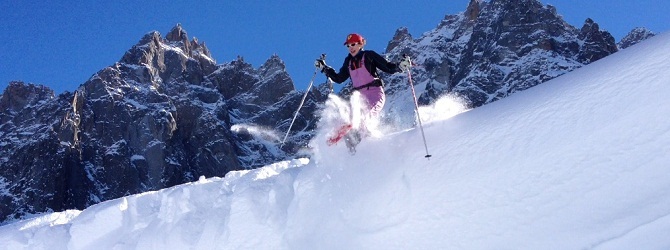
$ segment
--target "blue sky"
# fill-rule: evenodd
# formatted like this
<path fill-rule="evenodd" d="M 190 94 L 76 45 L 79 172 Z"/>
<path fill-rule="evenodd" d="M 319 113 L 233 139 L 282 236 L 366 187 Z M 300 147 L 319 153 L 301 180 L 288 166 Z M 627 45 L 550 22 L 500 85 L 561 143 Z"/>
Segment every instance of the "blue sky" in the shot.
<path fill-rule="evenodd" d="M 219 64 L 233 61 L 238 55 L 257 68 L 272 55 L 277 53 L 283 60 L 298 89 L 305 89 L 314 71 L 313 62 L 321 53 L 326 53 L 328 65 L 340 65 L 347 52 L 342 44 L 347 34 L 354 32 L 363 34 L 369 40 L 366 49 L 382 52 L 398 27 L 408 27 L 414 38 L 436 27 L 445 15 L 459 13 L 465 10 L 469 0 L 436 1 L 432 0 L 399 1 L 307 1 L 303 0 L 285 1 L 203 1 L 195 3 L 190 1 L 90 1 L 37 3 L 33 1 L 4 1 L 0 2 L 0 27 L 3 37 L 0 41 L 0 92 L 5 89 L 9 81 L 15 80 L 43 84 L 54 89 L 57 94 L 67 91 L 73 91 L 99 70 L 116 62 L 146 33 L 155 30 L 164 35 L 179 22 L 186 29 L 190 38 L 196 37 L 205 42 Z M 670 30 L 670 1 L 664 0 L 540 0 L 544 4 L 554 5 L 567 22 L 580 28 L 586 18 L 592 18 L 604 29 L 611 32 L 617 41 L 635 27 L 646 27 L 657 33 Z M 325 79 L 320 73 L 315 81 L 322 83 Z"/>

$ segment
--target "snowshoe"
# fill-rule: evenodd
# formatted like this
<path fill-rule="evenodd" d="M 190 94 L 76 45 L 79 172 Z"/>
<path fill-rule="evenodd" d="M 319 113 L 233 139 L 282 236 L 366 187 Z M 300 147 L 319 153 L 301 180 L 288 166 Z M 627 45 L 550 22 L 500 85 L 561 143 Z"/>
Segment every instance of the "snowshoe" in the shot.
<path fill-rule="evenodd" d="M 345 137 L 352 128 L 352 125 L 350 124 L 346 124 L 337 129 L 337 130 L 335 134 L 327 139 L 327 145 L 330 146 L 337 144 L 341 139 Z"/>

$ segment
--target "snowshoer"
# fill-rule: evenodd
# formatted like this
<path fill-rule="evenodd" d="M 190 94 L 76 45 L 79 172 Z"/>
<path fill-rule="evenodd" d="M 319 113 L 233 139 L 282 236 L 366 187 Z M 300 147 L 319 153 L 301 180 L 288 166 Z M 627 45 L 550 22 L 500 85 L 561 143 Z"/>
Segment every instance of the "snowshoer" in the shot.
<path fill-rule="evenodd" d="M 354 90 L 359 92 L 363 100 L 363 111 L 361 124 L 348 124 L 343 127 L 346 134 L 344 137 L 347 146 L 352 153 L 355 153 L 355 146 L 360 142 L 361 138 L 370 135 L 366 123 L 372 119 L 376 119 L 384 107 L 385 101 L 385 95 L 383 87 L 383 82 L 379 77 L 377 70 L 378 69 L 390 74 L 408 71 L 411 66 L 408 58 L 398 64 L 389 62 L 383 57 L 374 51 L 363 49 L 366 44 L 366 40 L 359 34 L 354 33 L 348 35 L 344 43 L 348 50 L 349 54 L 345 59 L 343 64 L 338 73 L 331 67 L 327 65 L 323 59 L 317 59 L 315 65 L 323 73 L 333 81 L 339 84 L 351 78 L 352 86 Z"/>

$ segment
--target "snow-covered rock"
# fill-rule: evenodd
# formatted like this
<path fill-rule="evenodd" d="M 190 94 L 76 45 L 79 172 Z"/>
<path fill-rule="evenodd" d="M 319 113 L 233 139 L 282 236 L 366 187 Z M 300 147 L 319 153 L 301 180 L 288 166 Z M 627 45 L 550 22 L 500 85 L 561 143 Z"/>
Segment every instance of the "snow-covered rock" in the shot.
<path fill-rule="evenodd" d="M 625 49 L 638 43 L 642 41 L 652 37 L 656 35 L 655 33 L 643 27 L 637 27 L 632 30 L 624 37 L 621 40 L 618 44 L 619 49 Z"/>

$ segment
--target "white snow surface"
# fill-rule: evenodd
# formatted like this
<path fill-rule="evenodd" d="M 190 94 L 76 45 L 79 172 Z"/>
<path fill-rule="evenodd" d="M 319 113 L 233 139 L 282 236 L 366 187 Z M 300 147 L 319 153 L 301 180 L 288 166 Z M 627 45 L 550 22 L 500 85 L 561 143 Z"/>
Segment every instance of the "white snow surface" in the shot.
<path fill-rule="evenodd" d="M 0 249 L 670 249 L 670 97 L 670 34 L 662 34 L 644 42 L 550 81 L 504 99 L 448 118 L 435 114 L 441 103 L 425 114 L 423 125 L 431 158 L 427 160 L 420 131 L 416 128 L 365 140 L 360 144 L 356 155 L 349 155 L 343 144 L 327 147 L 321 135 L 314 142 L 314 158 L 281 162 L 251 171 L 230 172 L 225 178 L 202 178 L 198 181 L 154 192 L 139 194 L 101 203 L 83 210 L 52 213 L 0 227 Z"/>

